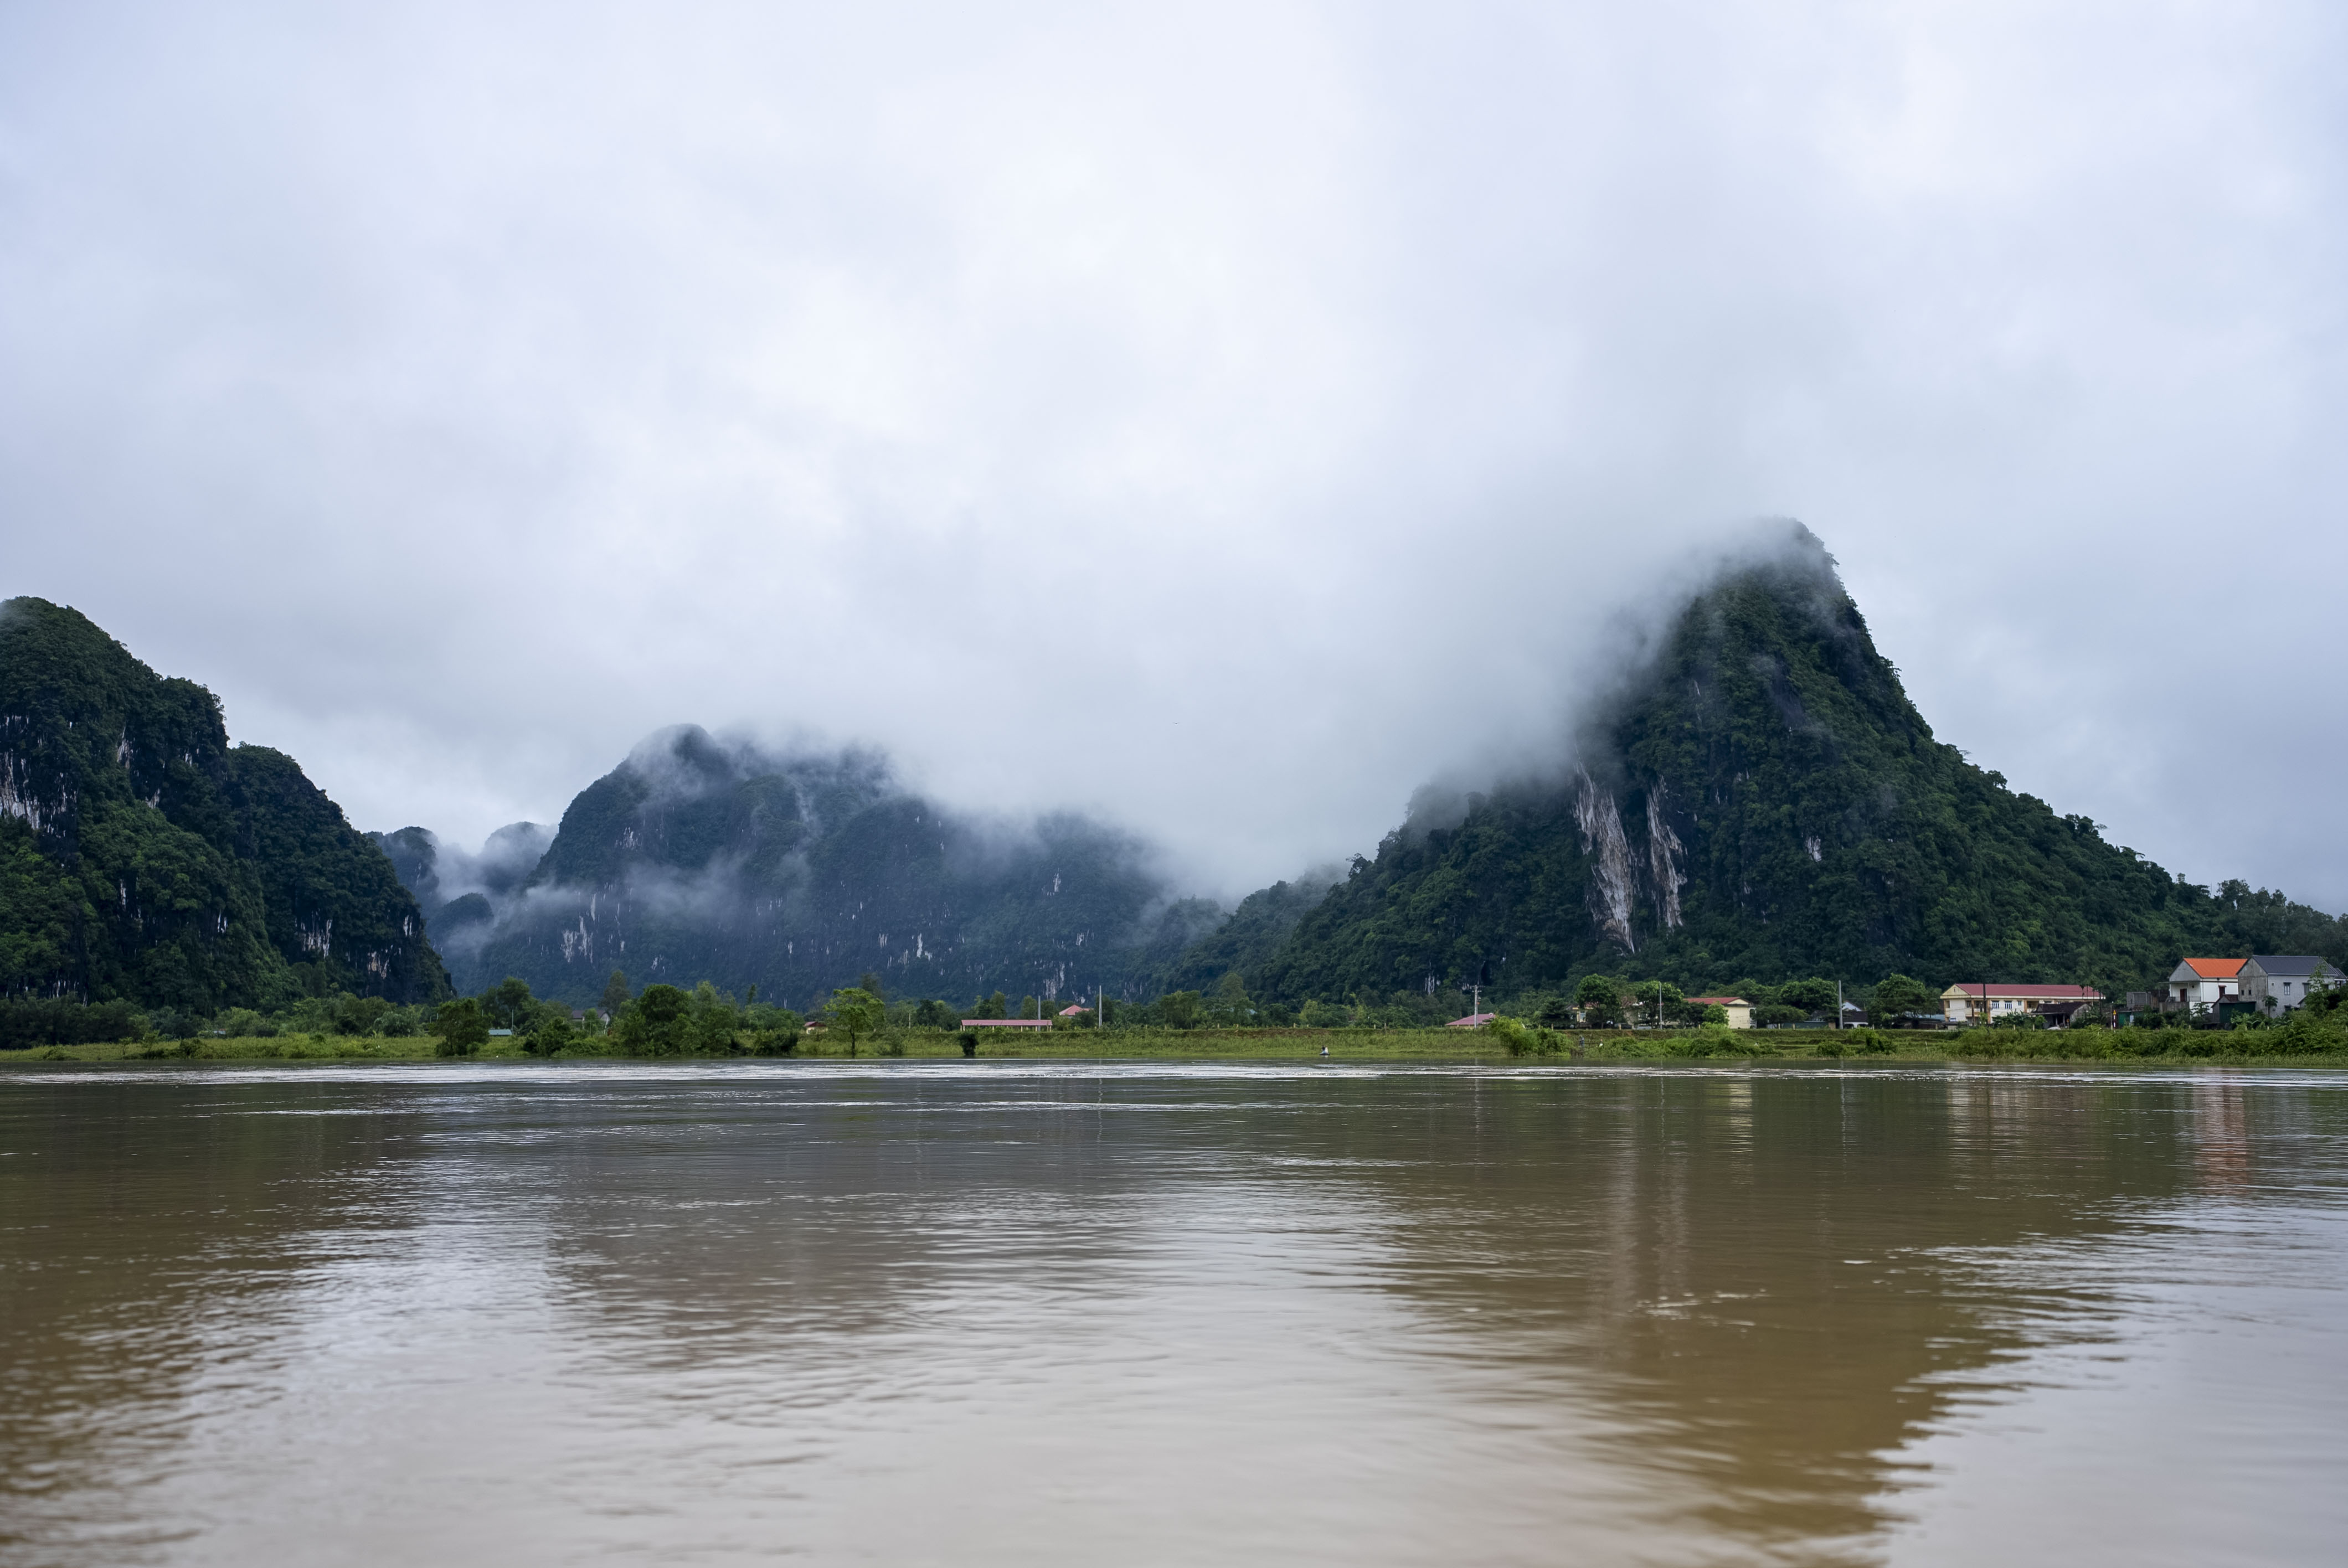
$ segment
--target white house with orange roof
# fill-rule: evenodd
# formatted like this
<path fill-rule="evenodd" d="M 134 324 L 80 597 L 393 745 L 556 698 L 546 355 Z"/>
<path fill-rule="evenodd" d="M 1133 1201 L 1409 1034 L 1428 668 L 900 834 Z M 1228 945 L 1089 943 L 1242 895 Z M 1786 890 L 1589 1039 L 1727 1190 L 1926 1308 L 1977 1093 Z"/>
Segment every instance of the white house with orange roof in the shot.
<path fill-rule="evenodd" d="M 2215 1007 L 2223 1002 L 2238 1002 L 2243 999 L 2242 971 L 2248 960 L 2240 958 L 2187 958 L 2181 961 L 2166 981 L 2167 999 L 2172 1007 Z"/>
<path fill-rule="evenodd" d="M 1720 1006 L 1724 1010 L 1728 1027 L 1734 1029 L 1748 1029 L 1753 1027 L 1752 1004 L 1741 997 L 1725 995 L 1692 997 L 1686 999 L 1687 1004 L 1694 1007 Z"/>

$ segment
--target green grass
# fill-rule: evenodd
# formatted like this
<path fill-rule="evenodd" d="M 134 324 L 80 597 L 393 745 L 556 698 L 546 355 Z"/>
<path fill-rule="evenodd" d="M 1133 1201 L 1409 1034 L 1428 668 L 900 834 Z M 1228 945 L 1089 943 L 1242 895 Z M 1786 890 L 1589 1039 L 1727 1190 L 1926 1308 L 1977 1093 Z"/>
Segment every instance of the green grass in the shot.
<path fill-rule="evenodd" d="M 1434 1028 L 1416 1030 L 1133 1030 L 992 1032 L 981 1038 L 978 1055 L 984 1060 L 1265 1061 L 1321 1059 L 1349 1061 L 1504 1062 L 1511 1060 L 1501 1040 L 1485 1032 Z M 1848 1053 L 1849 1062 L 1955 1063 L 2322 1065 L 2348 1061 L 2343 1054 L 2266 1055 L 2256 1052 L 2259 1032 L 2150 1030 L 2045 1032 L 1973 1030 L 1889 1033 L 1890 1051 Z M 438 1056 L 435 1038 L 286 1034 L 275 1037 L 114 1042 L 0 1052 L 0 1062 L 39 1061 L 432 1061 Z M 1584 1031 L 1582 1056 L 1572 1055 L 1573 1033 L 1556 1036 L 1560 1049 L 1514 1059 L 1529 1063 L 1666 1061 L 1689 1059 L 1691 1031 Z M 1737 1030 L 1734 1050 L 1702 1058 L 1718 1066 L 1748 1061 L 1816 1063 L 1849 1040 L 1828 1031 Z M 855 1060 L 960 1059 L 961 1044 L 954 1031 L 909 1030 L 859 1043 Z M 847 1061 L 849 1045 L 837 1036 L 803 1041 L 789 1060 Z M 470 1060 L 531 1060 L 511 1040 L 499 1038 Z M 549 1060 L 579 1060 L 610 1056 L 597 1040 Z"/>

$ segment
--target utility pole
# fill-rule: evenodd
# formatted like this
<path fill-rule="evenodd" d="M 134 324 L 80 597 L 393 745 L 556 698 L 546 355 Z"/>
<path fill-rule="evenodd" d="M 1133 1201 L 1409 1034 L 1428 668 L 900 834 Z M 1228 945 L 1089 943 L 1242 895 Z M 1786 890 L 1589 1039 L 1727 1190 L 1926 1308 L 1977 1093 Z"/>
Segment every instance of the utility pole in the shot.
<path fill-rule="evenodd" d="M 1837 996 L 1838 1001 L 1835 1026 L 1838 1030 L 1843 1027 L 1843 991 L 1842 983 L 1838 977 L 1837 982 Z"/>

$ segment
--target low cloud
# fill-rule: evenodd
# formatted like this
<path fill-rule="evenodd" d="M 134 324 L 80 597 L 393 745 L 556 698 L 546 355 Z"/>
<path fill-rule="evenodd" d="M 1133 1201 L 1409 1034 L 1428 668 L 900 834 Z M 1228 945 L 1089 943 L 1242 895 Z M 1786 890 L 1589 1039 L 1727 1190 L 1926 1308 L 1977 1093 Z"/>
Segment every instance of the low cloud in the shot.
<path fill-rule="evenodd" d="M 685 721 L 883 747 L 924 790 L 980 813 L 1075 807 L 1162 843 L 1192 882 L 1232 897 L 1301 863 L 1371 848 L 1419 784 L 1542 755 L 1622 654 L 1623 608 L 1663 604 L 1737 518 L 1787 513 L 1817 528 L 1938 733 L 2024 787 L 2200 880 L 2235 874 L 2348 905 L 2348 854 L 2320 833 L 2344 744 L 2324 719 L 2343 484 L 2343 24 L 2321 8 L 1672 6 L 1249 7 L 294 7 L 16 8 L 0 44 L 0 508 L 12 520 L 9 589 L 76 603 L 155 665 L 219 690 L 238 736 L 285 747 L 365 825 L 420 822 L 467 844 L 513 819 L 546 821 L 646 732 Z"/>

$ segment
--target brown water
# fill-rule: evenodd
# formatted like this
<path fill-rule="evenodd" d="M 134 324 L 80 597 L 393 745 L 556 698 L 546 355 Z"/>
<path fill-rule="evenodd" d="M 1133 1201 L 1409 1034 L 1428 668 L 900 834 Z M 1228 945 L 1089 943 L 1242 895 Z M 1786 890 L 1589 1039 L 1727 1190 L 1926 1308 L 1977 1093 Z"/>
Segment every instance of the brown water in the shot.
<path fill-rule="evenodd" d="M 951 1563 L 2323 1563 L 2348 1557 L 2348 1075 L 1256 1068 L 984 1064 L 14 1070 L 0 1079 L 0 1559 L 48 1563 L 722 1563 L 770 1558 Z"/>

